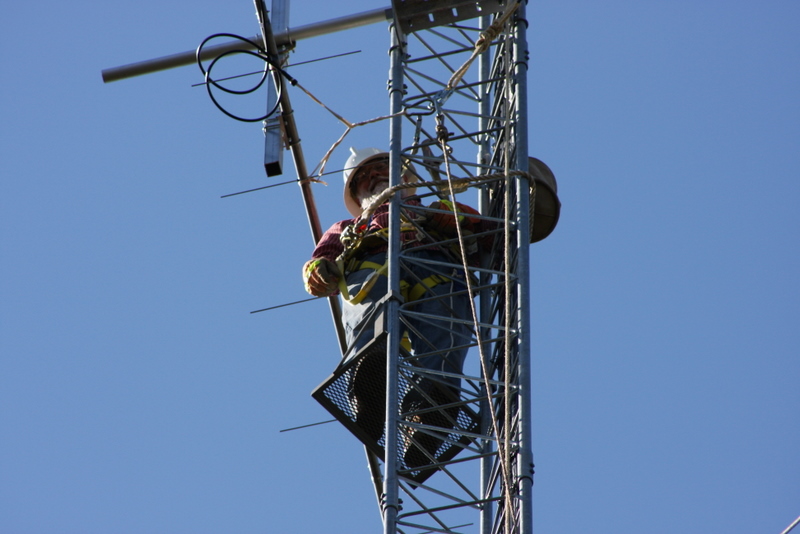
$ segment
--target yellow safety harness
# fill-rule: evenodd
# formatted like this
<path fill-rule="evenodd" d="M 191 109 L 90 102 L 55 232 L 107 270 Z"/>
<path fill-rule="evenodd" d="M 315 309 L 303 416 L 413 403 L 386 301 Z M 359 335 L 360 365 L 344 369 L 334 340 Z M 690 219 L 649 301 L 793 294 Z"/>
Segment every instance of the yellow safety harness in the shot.
<path fill-rule="evenodd" d="M 385 276 L 388 268 L 388 261 L 382 265 L 369 261 L 361 261 L 354 270 L 373 269 L 362 285 L 357 294 L 351 297 L 348 290 L 346 281 L 343 276 L 339 282 L 340 291 L 346 301 L 353 305 L 360 303 L 366 296 L 375 284 L 379 276 Z M 411 302 L 422 298 L 426 291 L 440 284 L 448 282 L 451 279 L 439 274 L 432 274 L 413 285 L 405 280 L 400 280 L 400 291 L 405 303 Z"/>
<path fill-rule="evenodd" d="M 359 230 L 355 223 L 342 233 L 345 249 L 336 260 L 336 264 L 342 275 L 339 280 L 339 287 L 340 293 L 345 301 L 352 305 L 356 305 L 363 301 L 374 286 L 380 276 L 386 276 L 388 269 L 388 259 L 383 265 L 370 261 L 359 261 L 356 257 L 358 252 L 375 247 L 375 245 L 388 243 L 388 228 L 384 228 L 368 233 Z M 413 285 L 402 279 L 400 283 L 400 291 L 405 303 L 420 299 L 428 289 L 450 280 L 446 277 L 438 274 L 433 274 Z M 355 295 L 351 296 L 347 287 L 346 274 L 364 269 L 373 269 Z M 416 231 L 414 225 L 404 220 L 401 225 L 401 233 Z"/>

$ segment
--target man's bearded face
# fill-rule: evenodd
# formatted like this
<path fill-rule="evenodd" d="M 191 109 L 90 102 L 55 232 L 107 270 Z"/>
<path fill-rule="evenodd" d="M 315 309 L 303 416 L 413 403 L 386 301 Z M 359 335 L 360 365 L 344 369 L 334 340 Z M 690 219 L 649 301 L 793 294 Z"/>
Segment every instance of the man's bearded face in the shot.
<path fill-rule="evenodd" d="M 389 187 L 389 172 L 390 172 L 388 159 L 378 159 L 361 167 L 353 178 L 350 184 L 350 193 L 359 203 L 363 207 Z"/>

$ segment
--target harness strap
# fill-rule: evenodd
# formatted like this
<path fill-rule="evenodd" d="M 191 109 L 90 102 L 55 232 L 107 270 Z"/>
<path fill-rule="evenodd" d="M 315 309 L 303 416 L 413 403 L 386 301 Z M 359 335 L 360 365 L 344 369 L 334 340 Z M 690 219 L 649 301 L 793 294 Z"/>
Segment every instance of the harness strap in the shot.
<path fill-rule="evenodd" d="M 408 286 L 411 285 L 406 283 L 406 288 L 408 291 L 407 297 L 404 293 L 404 295 L 406 302 L 411 302 L 420 299 L 428 289 L 431 289 L 437 285 L 448 282 L 450 279 L 438 274 L 432 274 L 419 282 L 409 289 Z M 401 280 L 401 293 L 403 289 L 403 283 Z"/>
<path fill-rule="evenodd" d="M 343 276 L 340 282 L 340 291 L 347 302 L 353 305 L 360 303 L 372 288 L 377 280 L 378 276 L 386 276 L 386 272 L 388 268 L 388 262 L 382 265 L 375 262 L 367 261 L 361 261 L 353 270 L 373 269 L 375 271 L 369 275 L 356 295 L 349 298 L 349 293 Z M 412 302 L 421 298 L 427 290 L 432 288 L 438 285 L 449 281 L 448 277 L 438 274 L 432 274 L 419 282 L 413 286 L 405 280 L 401 280 L 400 285 L 400 292 L 406 302 Z"/>
<path fill-rule="evenodd" d="M 344 249 L 337 259 L 343 260 L 346 265 L 358 256 L 362 256 L 377 248 L 388 246 L 388 242 L 389 228 L 376 228 L 370 229 L 368 224 L 364 225 L 357 220 L 343 230 L 340 239 L 344 247 Z M 404 218 L 401 224 L 400 230 L 401 234 L 401 240 L 403 244 L 409 243 L 419 239 L 414 225 Z"/>
<path fill-rule="evenodd" d="M 385 275 L 388 268 L 388 261 L 383 266 L 373 262 L 361 262 L 369 264 L 366 268 L 375 269 L 369 275 L 363 283 L 357 294 L 351 297 L 349 291 L 345 277 L 341 276 L 339 280 L 339 285 L 340 293 L 345 301 L 353 305 L 357 305 L 365 298 L 376 282 L 380 275 Z M 336 262 L 341 263 L 340 268 L 340 272 L 344 272 L 343 267 L 343 262 Z M 360 268 L 354 270 L 360 270 Z"/>
<path fill-rule="evenodd" d="M 363 261 L 356 264 L 356 268 L 352 270 L 372 269 L 377 271 L 386 268 L 387 264 L 382 265 L 375 262 L 367 261 Z"/>

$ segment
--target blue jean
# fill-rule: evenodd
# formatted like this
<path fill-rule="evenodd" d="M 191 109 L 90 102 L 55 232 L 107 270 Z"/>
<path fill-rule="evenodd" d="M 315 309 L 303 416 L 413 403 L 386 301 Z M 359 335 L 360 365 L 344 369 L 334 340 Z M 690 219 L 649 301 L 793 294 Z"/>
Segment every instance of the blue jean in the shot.
<path fill-rule="evenodd" d="M 469 302 L 462 276 L 455 276 L 454 268 L 442 265 L 416 264 L 413 259 L 448 262 L 443 253 L 427 250 L 417 250 L 403 254 L 413 261 L 404 261 L 400 277 L 413 288 L 421 281 L 438 274 L 443 276 L 419 298 L 401 305 L 401 329 L 407 331 L 416 366 L 460 375 L 472 336 L 471 322 L 464 321 L 471 316 Z M 413 383 L 404 388 L 401 410 L 407 420 L 439 428 L 454 428 L 457 424 L 459 408 L 451 404 L 459 399 L 460 378 L 456 377 L 434 377 L 414 373 L 406 378 Z M 385 359 L 362 361 L 352 377 L 350 392 L 356 415 L 356 423 L 373 441 L 378 441 L 384 432 L 385 386 L 382 380 L 375 380 L 385 366 Z M 374 338 L 378 304 L 387 293 L 388 279 L 384 276 L 380 276 L 365 298 L 357 304 L 344 303 L 342 316 L 351 358 Z M 417 433 L 410 431 L 403 456 L 405 467 L 410 469 L 423 468 L 437 457 L 437 452 L 445 441 L 446 433 Z M 374 269 L 367 268 L 350 273 L 347 278 L 349 293 L 355 296 Z M 387 254 L 382 253 L 362 259 L 383 266 Z M 433 406 L 451 405 L 442 410 L 430 410 Z M 419 313 L 422 317 L 404 314 L 403 311 Z"/>
<path fill-rule="evenodd" d="M 418 301 L 404 303 L 400 309 L 442 318 L 436 319 L 407 316 L 409 338 L 413 352 L 417 355 L 431 352 L 445 351 L 417 358 L 416 364 L 428 369 L 461 374 L 468 348 L 465 347 L 473 337 L 470 325 L 452 319 L 467 320 L 471 317 L 469 298 L 466 293 L 452 294 L 465 288 L 463 276 L 455 277 L 452 270 L 442 266 L 404 262 L 409 271 L 401 268 L 401 278 L 413 286 L 435 273 L 454 278 L 431 287 Z M 388 279 L 381 275 L 366 297 L 358 304 L 343 303 L 342 316 L 351 357 L 374 337 L 375 305 L 387 292 Z M 352 272 L 347 277 L 347 284 L 351 295 L 355 295 L 366 279 L 374 270 L 369 268 Z M 428 250 L 407 252 L 406 256 L 423 260 L 448 261 L 441 252 Z M 362 259 L 380 265 L 386 261 L 386 253 L 381 253 Z M 460 381 L 455 378 L 450 377 L 443 379 L 457 386 Z M 431 299 L 434 295 L 442 298 Z"/>

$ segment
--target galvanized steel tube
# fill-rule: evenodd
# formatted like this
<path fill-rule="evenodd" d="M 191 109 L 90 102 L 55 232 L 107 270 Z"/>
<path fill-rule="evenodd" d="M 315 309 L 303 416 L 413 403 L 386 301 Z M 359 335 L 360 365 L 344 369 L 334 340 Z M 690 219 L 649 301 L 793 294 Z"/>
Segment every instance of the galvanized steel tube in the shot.
<path fill-rule="evenodd" d="M 277 33 L 274 37 L 276 45 L 282 46 L 299 40 L 389 20 L 392 16 L 391 7 L 378 9 L 307 25 Z M 196 62 L 196 50 L 192 50 L 121 66 L 109 68 L 102 71 L 103 82 L 108 83 L 141 75 L 193 64 Z M 201 56 L 202 61 L 212 59 L 224 53 L 236 50 L 256 50 L 243 41 L 232 41 L 213 46 L 206 47 Z M 258 35 L 248 39 L 257 43 L 262 41 L 262 36 Z"/>
<path fill-rule="evenodd" d="M 517 264 L 518 316 L 518 371 L 520 426 L 520 448 L 516 474 L 520 495 L 520 534 L 531 534 L 533 530 L 532 496 L 533 474 L 531 396 L 531 328 L 530 301 L 530 185 L 526 176 L 517 176 L 517 245 L 518 249 Z M 521 2 L 514 16 L 514 45 L 513 49 L 514 75 L 516 88 L 516 126 L 515 130 L 516 142 L 516 168 L 520 170 L 528 170 L 528 121 L 527 90 L 528 52 L 526 35 L 525 2 Z"/>
<path fill-rule="evenodd" d="M 389 210 L 388 286 L 390 294 L 398 297 L 388 299 L 386 303 L 388 338 L 387 348 L 386 427 L 384 497 L 384 534 L 397 534 L 397 516 L 399 509 L 399 480 L 397 472 L 398 446 L 395 438 L 399 430 L 398 419 L 399 359 L 401 332 L 399 325 L 400 268 L 398 259 L 401 247 L 400 192 L 393 195 L 390 201 Z M 402 121 L 403 117 L 398 115 L 403 108 L 404 84 L 403 60 L 405 48 L 405 39 L 399 27 L 392 23 L 390 30 L 391 35 L 389 95 L 390 101 L 390 112 L 393 116 L 390 120 L 390 188 L 400 184 L 401 180 Z"/>

